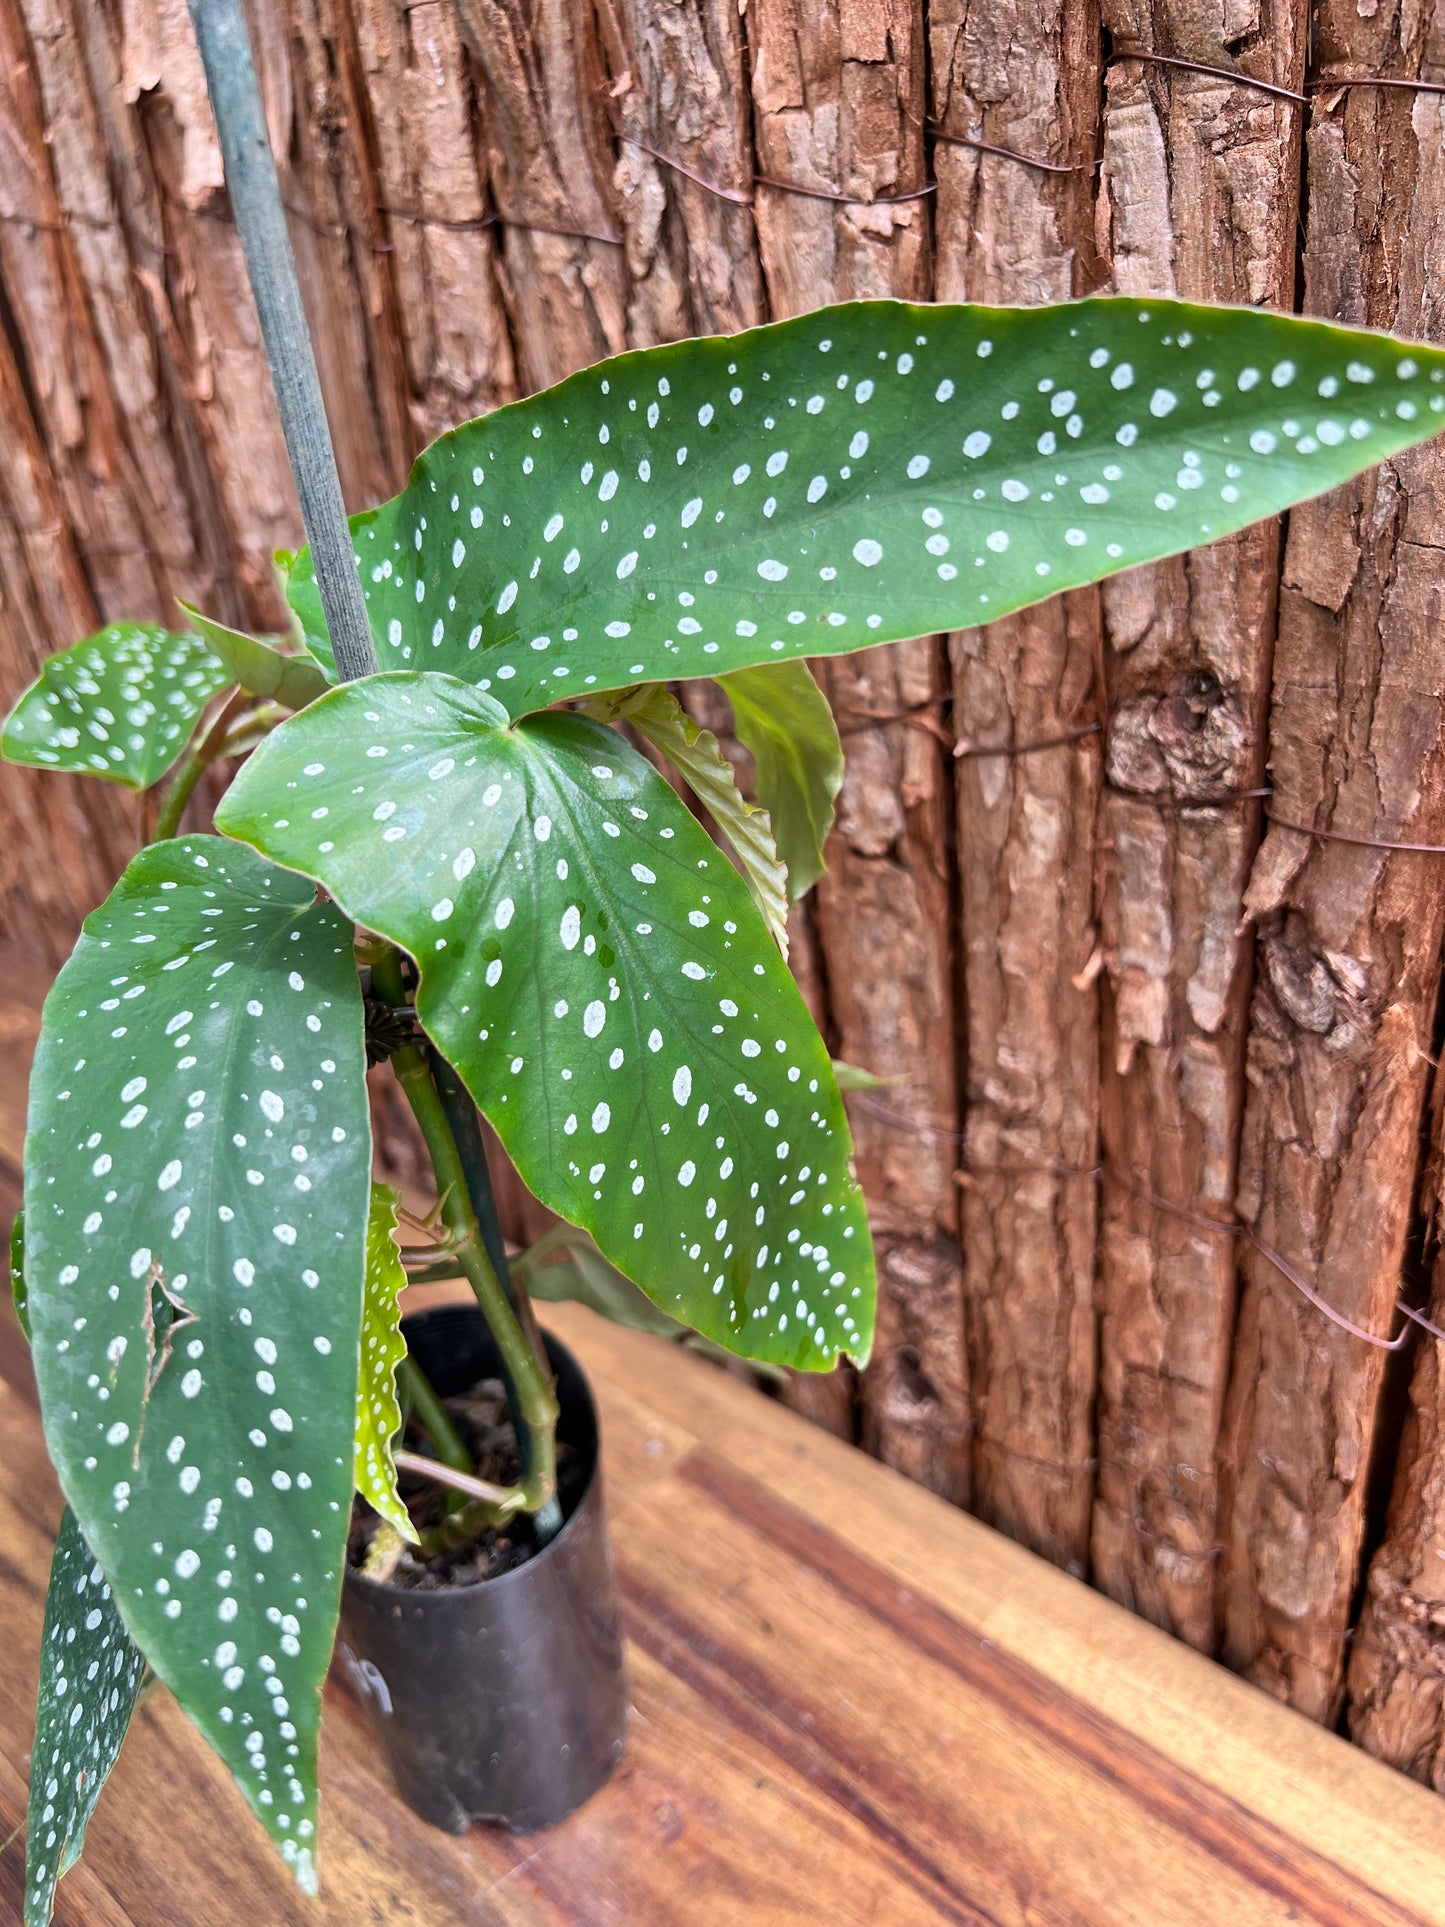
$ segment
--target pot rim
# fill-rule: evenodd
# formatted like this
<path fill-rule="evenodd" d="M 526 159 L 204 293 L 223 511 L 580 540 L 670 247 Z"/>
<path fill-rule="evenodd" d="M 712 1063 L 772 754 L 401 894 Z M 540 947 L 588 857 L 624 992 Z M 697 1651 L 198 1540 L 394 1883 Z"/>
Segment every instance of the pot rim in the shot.
<path fill-rule="evenodd" d="M 372 1578 L 346 1560 L 342 1583 L 360 1585 L 426 1611 L 447 1603 L 466 1599 L 468 1595 L 506 1585 L 510 1581 L 522 1581 L 560 1547 L 588 1507 L 600 1482 L 602 1446 L 600 1419 L 589 1379 L 576 1355 L 556 1334 L 543 1328 L 543 1336 L 549 1352 L 555 1350 L 575 1369 L 590 1408 L 595 1443 L 587 1476 L 574 1505 L 555 1536 L 529 1559 L 503 1573 L 463 1586 L 447 1586 L 432 1590 L 399 1586 L 390 1581 Z M 457 1312 L 468 1314 L 486 1326 L 478 1307 L 464 1304 L 428 1306 L 402 1319 L 402 1326 L 424 1322 L 442 1313 Z"/>

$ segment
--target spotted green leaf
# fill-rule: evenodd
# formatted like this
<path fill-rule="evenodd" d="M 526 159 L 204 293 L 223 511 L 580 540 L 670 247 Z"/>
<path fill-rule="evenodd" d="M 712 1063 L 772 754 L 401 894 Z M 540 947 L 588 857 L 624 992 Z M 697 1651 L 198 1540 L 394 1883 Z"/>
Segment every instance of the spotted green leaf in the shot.
<path fill-rule="evenodd" d="M 50 1458 L 135 1642 L 227 1764 L 304 1886 L 314 1884 L 315 1756 L 320 1687 L 331 1652 L 350 1504 L 370 1150 L 361 1009 L 350 925 L 303 881 L 216 837 L 186 836 L 144 848 L 85 930 L 47 999 L 32 1083 L 26 1155 L 25 1264 L 34 1361 Z"/>
<path fill-rule="evenodd" d="M 417 1544 L 418 1534 L 398 1494 L 392 1451 L 402 1420 L 396 1389 L 396 1371 L 407 1350 L 400 1332 L 399 1296 L 407 1281 L 395 1238 L 400 1193 L 389 1186 L 372 1182 L 366 1239 L 366 1268 L 355 1435 L 355 1487 L 362 1497 L 407 1540 Z"/>
<path fill-rule="evenodd" d="M 787 868 L 789 898 L 797 902 L 825 871 L 824 846 L 834 818 L 834 804 L 844 776 L 844 756 L 831 707 L 805 661 L 789 660 L 733 672 L 718 679 L 731 704 L 737 736 L 755 760 L 755 794 L 769 816 L 778 853 Z"/>
<path fill-rule="evenodd" d="M 217 817 L 224 830 L 318 880 L 358 921 L 404 947 L 418 961 L 420 1019 L 495 1126 L 529 1187 L 553 1211 L 590 1231 L 603 1252 L 669 1313 L 746 1355 L 823 1369 L 842 1351 L 865 1357 L 872 1332 L 874 1277 L 865 1212 L 850 1170 L 847 1126 L 823 1044 L 739 877 L 663 779 L 620 735 L 583 716 L 548 711 L 513 727 L 492 698 L 453 677 L 388 674 L 338 689 L 281 726 L 243 769 Z"/>
<path fill-rule="evenodd" d="M 145 1665 L 117 1610 L 110 1585 L 86 1542 L 69 1507 L 62 1516 L 52 1561 L 42 1637 L 39 1689 L 27 1811 L 24 1927 L 49 1927 L 58 1881 L 81 1856 L 86 1826 L 121 1748 L 141 1686 Z"/>
<path fill-rule="evenodd" d="M 1328 488 L 1435 431 L 1445 414 L 1445 352 L 1286 315 L 1130 298 L 1099 298 L 1031 309 L 868 302 L 833 308 L 731 337 L 689 340 L 620 357 L 445 435 L 421 455 L 403 494 L 354 521 L 354 537 L 381 667 L 440 670 L 473 680 L 516 716 L 560 698 L 632 683 L 720 673 L 782 657 L 833 654 L 999 616 L 1066 588 L 1217 538 Z M 292 595 L 316 654 L 326 646 L 308 556 L 292 571 Z"/>
<path fill-rule="evenodd" d="M 604 721 L 626 720 L 669 760 L 715 820 L 740 860 L 743 878 L 763 920 L 786 958 L 788 898 L 787 874 L 780 862 L 767 810 L 746 803 L 739 789 L 733 767 L 723 754 L 715 736 L 696 722 L 661 684 L 648 684 L 612 697 L 595 698 L 588 711 Z"/>
<path fill-rule="evenodd" d="M 117 623 L 49 658 L 37 680 L 23 693 L 0 729 L 0 751 L 11 762 L 108 778 L 138 791 L 154 786 L 177 759 L 206 703 L 228 682 L 227 674 L 198 637 L 137 623 Z"/>
<path fill-rule="evenodd" d="M 31 1336 L 24 1273 L 24 1224 L 23 1211 L 19 1211 L 12 1222 L 9 1240 L 9 1255 L 12 1296 L 18 1322 L 28 1342 Z"/>
<path fill-rule="evenodd" d="M 297 710 L 319 697 L 330 685 L 326 674 L 309 654 L 290 654 L 260 639 L 218 623 L 182 600 L 178 605 L 214 655 L 224 664 L 232 680 L 249 694 Z"/>
<path fill-rule="evenodd" d="M 622 1327 L 668 1338 L 686 1338 L 689 1328 L 658 1309 L 630 1278 L 609 1263 L 588 1233 L 573 1225 L 558 1222 L 511 1262 L 511 1275 L 533 1299 L 545 1302 L 576 1302 Z"/>

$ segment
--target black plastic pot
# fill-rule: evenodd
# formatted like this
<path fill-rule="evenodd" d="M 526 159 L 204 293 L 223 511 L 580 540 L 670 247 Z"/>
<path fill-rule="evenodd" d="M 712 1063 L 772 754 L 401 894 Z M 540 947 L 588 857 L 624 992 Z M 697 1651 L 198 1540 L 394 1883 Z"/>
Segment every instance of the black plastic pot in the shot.
<path fill-rule="evenodd" d="M 377 1582 L 348 1570 L 343 1587 L 339 1654 L 362 1696 L 402 1797 L 423 1817 L 448 1832 L 463 1833 L 474 1820 L 495 1821 L 521 1834 L 554 1825 L 576 1809 L 607 1779 L 623 1751 L 629 1700 L 618 1599 L 604 1511 L 596 1411 L 585 1378 L 572 1354 L 551 1335 L 546 1339 L 561 1408 L 559 1439 L 585 1467 L 585 1476 L 558 1535 L 526 1564 L 477 1584 L 423 1593 Z M 497 1353 L 479 1312 L 466 1306 L 440 1308 L 403 1321 L 403 1331 L 423 1370 L 445 1398 L 499 1374 Z"/>

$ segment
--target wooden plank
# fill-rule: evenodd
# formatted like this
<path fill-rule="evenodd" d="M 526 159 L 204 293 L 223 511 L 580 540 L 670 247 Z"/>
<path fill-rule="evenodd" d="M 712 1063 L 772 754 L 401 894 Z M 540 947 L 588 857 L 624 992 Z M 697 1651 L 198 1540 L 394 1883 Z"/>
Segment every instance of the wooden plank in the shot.
<path fill-rule="evenodd" d="M 296 1895 L 217 1764 L 163 1692 L 145 1701 L 57 1917 L 67 1927 L 234 1927 L 257 1920 L 293 1927 L 589 1927 L 942 1923 L 974 1927 L 1196 1927 L 1202 1916 L 1238 1927 L 1429 1927 L 1445 1889 L 1439 1808 L 1430 1796 L 904 1479 L 694 1356 L 612 1328 L 574 1307 L 548 1307 L 549 1320 L 587 1362 L 602 1413 L 611 1514 L 630 1645 L 635 1712 L 624 1765 L 589 1807 L 549 1835 L 522 1840 L 482 1828 L 459 1840 L 426 1828 L 391 1795 L 360 1708 L 333 1680 L 323 1750 L 323 1900 L 311 1908 Z M 0 1742 L 0 1835 L 22 1815 L 40 1620 L 58 1494 L 44 1457 L 27 1352 L 9 1313 L 0 1322 Z M 26 995 L 0 1030 L 0 1194 L 12 1196 L 38 981 L 7 970 L 5 982 Z M 0 1856 L 0 1918 L 18 1915 L 19 1848 Z"/>
<path fill-rule="evenodd" d="M 143 1707 L 60 1917 L 78 1927 L 194 1922 L 200 1893 L 210 1922 L 526 1923 L 927 1922 L 1194 1927 L 1206 1891 L 1212 1920 L 1421 1927 L 1439 1915 L 1439 1816 L 1430 1797 L 881 1467 L 698 1361 L 565 1312 L 554 1321 L 589 1359 L 618 1488 L 613 1520 L 631 1644 L 637 1717 L 620 1775 L 580 1816 L 541 1840 L 478 1831 L 460 1841 L 424 1828 L 386 1791 L 361 1713 L 332 1685 L 324 1760 L 323 1903 L 313 1911 L 296 1898 L 218 1768 L 163 1694 Z M 19 1818 L 48 1534 L 58 1503 L 43 1464 L 20 1344 L 9 1324 L 0 1358 L 0 1597 L 12 1636 L 0 1651 L 0 1826 Z M 667 1441 L 654 1475 L 623 1491 L 647 1456 L 647 1432 Z"/>
<path fill-rule="evenodd" d="M 884 1616 L 904 1621 L 916 1605 L 932 1640 L 974 1642 L 988 1690 L 1010 1698 L 1012 1740 L 1035 1719 L 1047 1722 L 1107 1778 L 1134 1785 L 1141 1802 L 1165 1804 L 1191 1838 L 1213 1840 L 1212 1853 L 1249 1858 L 1265 1888 L 1288 1868 L 1311 1889 L 1269 1913 L 1208 1906 L 1218 1920 L 1297 1919 L 1438 1919 L 1445 1886 L 1445 1824 L 1434 1799 L 1101 1597 L 884 1468 L 773 1412 L 748 1437 L 745 1478 L 762 1498 L 769 1535 L 790 1538 L 800 1567 L 820 1558 L 841 1575 L 856 1569 L 859 1587 L 876 1588 L 881 1569 L 889 1590 L 869 1593 Z M 682 1360 L 681 1368 L 646 1379 L 650 1408 L 705 1440 L 736 1436 L 735 1386 Z M 606 1412 L 611 1387 L 647 1371 L 648 1341 L 598 1326 L 579 1312 L 555 1319 L 564 1335 L 582 1342 Z M 1147 1918 L 1163 1923 L 1172 1917 L 1157 1900 L 1160 1873 L 1144 1847 L 1136 1864 L 1129 1822 L 1114 1817 L 1113 1849 L 1127 1860 Z M 971 1798 L 985 1815 L 999 1798 L 994 1754 L 959 1750 L 946 1756 L 946 1771 L 982 1780 Z M 1066 1793 L 1053 1771 L 1033 1806 L 1040 1825 Z M 689 1482 L 720 1488 L 709 1456 L 686 1461 Z M 1062 1915 L 1069 1920 L 1131 1918 L 1106 1912 Z M 1200 1922 L 1196 1893 L 1179 1921 Z M 1039 1866 L 1035 1895 L 1049 1895 L 1048 1877 Z M 1168 1853 L 1192 1850 L 1181 1838 Z"/>

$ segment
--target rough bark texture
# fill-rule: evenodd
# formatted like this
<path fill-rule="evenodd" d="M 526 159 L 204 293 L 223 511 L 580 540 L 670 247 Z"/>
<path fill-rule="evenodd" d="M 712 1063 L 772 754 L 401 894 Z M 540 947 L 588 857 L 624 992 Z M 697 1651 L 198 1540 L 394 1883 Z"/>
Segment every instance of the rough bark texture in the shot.
<path fill-rule="evenodd" d="M 495 201 L 506 220 L 504 253 L 524 387 L 543 387 L 626 346 L 626 275 L 620 247 L 613 242 L 563 233 L 569 227 L 599 236 L 615 232 L 615 220 L 606 186 L 592 36 L 577 33 L 575 11 L 558 0 L 525 6 L 514 0 L 462 0 L 455 11 L 484 79 L 477 120 L 486 144 Z M 447 0 L 434 0 L 434 11 L 449 20 L 455 16 Z"/>
<path fill-rule="evenodd" d="M 516 397 L 518 385 L 495 228 L 478 225 L 493 211 L 484 156 L 475 135 L 475 93 L 456 14 L 446 3 L 404 7 L 395 0 L 367 0 L 355 9 L 353 62 L 373 133 L 366 164 L 374 207 L 370 225 L 389 242 L 388 278 L 376 288 L 377 307 L 392 323 L 391 375 L 410 431 L 409 454 L 447 427 Z"/>
<path fill-rule="evenodd" d="M 820 674 L 846 734 L 847 769 L 828 873 L 817 889 L 812 922 L 839 1055 L 888 1078 L 898 1077 L 883 1106 L 854 1106 L 859 1171 L 868 1196 L 879 1258 L 881 1303 L 875 1358 L 864 1377 L 863 1439 L 881 1457 L 947 1496 L 965 1502 L 969 1483 L 969 1419 L 962 1335 L 952 1136 L 958 1125 L 951 965 L 948 786 L 944 747 L 927 724 L 936 715 L 944 674 L 939 644 L 931 639 L 823 664 Z M 914 0 L 753 0 L 747 18 L 759 174 L 850 200 L 808 198 L 758 184 L 755 218 L 772 313 L 794 315 L 822 302 L 883 295 L 924 300 L 931 291 L 928 202 L 922 199 L 886 201 L 924 187 L 922 14 Z"/>
<path fill-rule="evenodd" d="M 1358 1744 L 1445 1793 L 1445 1342 L 1423 1340 L 1415 1363 L 1384 1538 L 1369 1567 L 1363 1606 L 1351 1645 L 1347 1678 L 1349 1732 Z M 1436 1242 L 1433 1288 L 1424 1311 L 1436 1329 L 1445 1332 L 1445 1250 L 1440 1246 L 1441 1180 L 1445 1173 L 1445 1079 L 1434 1079 L 1428 1209 Z"/>
<path fill-rule="evenodd" d="M 619 144 L 614 178 L 627 240 L 630 340 L 635 345 L 751 326 L 767 318 L 753 213 L 731 197 L 748 196 L 752 186 L 752 133 L 742 9 L 719 4 L 658 7 L 650 0 L 601 0 L 600 14 Z M 720 196 L 702 182 L 726 191 Z"/>
<path fill-rule="evenodd" d="M 883 1270 L 878 1350 L 868 1371 L 793 1381 L 784 1397 L 1323 1718 L 1339 1709 L 1351 1596 L 1373 1552 L 1350 1684 L 1358 1736 L 1428 1779 L 1445 1777 L 1439 1347 L 1421 1340 L 1404 1440 L 1381 1414 L 1382 1356 L 1323 1320 L 1254 1252 L 1216 1237 L 1140 1196 L 1247 1221 L 1352 1319 L 1385 1330 L 1411 1228 L 1445 910 L 1445 865 L 1304 837 L 1221 797 L 1272 780 L 1279 813 L 1328 829 L 1445 842 L 1442 458 L 1423 455 L 1293 516 L 1284 560 L 1270 528 L 993 626 L 825 666 L 850 758 L 829 875 L 795 918 L 794 968 L 835 1052 L 898 1081 L 852 1105 Z M 1300 106 L 1135 56 L 1163 52 L 1298 87 L 1308 75 L 1445 73 L 1438 10 L 1323 0 L 1308 47 L 1306 0 L 364 0 L 249 0 L 260 71 L 349 502 L 382 499 L 437 430 L 621 348 L 759 322 L 856 295 L 1036 302 L 1107 286 L 1294 306 L 1301 178 L 1308 191 L 1304 299 L 1312 311 L 1440 337 L 1445 171 L 1440 99 L 1359 88 Z M 0 0 L 0 689 L 10 697 L 45 653 L 112 615 L 163 616 L 177 592 L 243 623 L 279 621 L 270 550 L 296 541 L 298 521 L 183 0 Z M 4 933 L 53 964 L 134 843 L 136 807 L 122 791 L 0 769 Z M 414 1148 L 383 1106 L 382 1148 L 403 1176 Z M 512 1230 L 539 1229 L 535 1207 L 501 1178 Z M 1369 1535 L 1392 1470 L 1395 1496 L 1378 1551 Z M 971 139 L 1053 163 L 1060 173 L 958 144 Z"/>
<path fill-rule="evenodd" d="M 1260 851 L 1246 896 L 1259 933 L 1239 1195 L 1240 1215 L 1350 1320 L 1376 1333 L 1390 1331 L 1412 1205 L 1445 907 L 1445 871 L 1438 861 L 1314 839 L 1274 826 Z M 1445 764 L 1441 755 L 1445 630 L 1440 619 L 1440 553 L 1445 544 L 1445 459 L 1436 447 L 1394 463 L 1292 515 L 1284 570 L 1270 731 L 1275 810 L 1294 821 L 1364 836 L 1445 842 Z M 1316 1718 L 1332 1719 L 1341 1699 L 1350 1598 L 1358 1576 L 1384 1354 L 1323 1319 L 1258 1252 L 1247 1249 L 1227 1423 L 1223 1587 L 1225 1647 L 1230 1662 Z M 1309 221 L 1304 300 L 1309 311 L 1441 339 L 1440 268 L 1445 241 L 1445 147 L 1440 99 L 1362 88 L 1321 99 L 1308 136 Z M 1323 62 L 1366 73 L 1419 65 L 1426 49 L 1399 45 L 1392 25 L 1341 0 L 1323 9 Z"/>
<path fill-rule="evenodd" d="M 30 420 L 20 374 L 5 338 L 0 335 L 0 612 L 4 618 L 0 664 L 18 683 L 54 636 L 80 632 L 92 624 L 94 609 L 46 457 Z M 72 785 L 57 785 L 38 773 L 7 768 L 0 777 L 5 834 L 0 847 L 0 887 L 9 927 L 27 952 L 52 964 L 61 961 L 80 906 L 99 898 L 126 857 L 126 834 L 134 806 L 118 799 L 118 822 L 98 836 L 101 824 Z"/>
<path fill-rule="evenodd" d="M 897 1083 L 852 1107 L 855 1142 L 879 1259 L 880 1311 L 874 1360 L 863 1375 L 863 1440 L 888 1462 L 962 1504 L 968 1495 L 969 1423 L 953 1169 L 958 1118 L 950 947 L 949 806 L 945 751 L 926 723 L 941 687 L 942 669 L 937 645 L 929 640 L 891 651 L 869 651 L 830 666 L 826 684 L 844 733 L 847 768 L 827 875 L 817 887 L 813 919 L 838 1055 Z M 911 712 L 913 719 L 894 722 L 871 720 Z"/>
<path fill-rule="evenodd" d="M 1217 1447 L 1235 1309 L 1235 1241 L 1205 1232 L 1137 1195 L 1142 1190 L 1214 1218 L 1231 1212 L 1244 1090 L 1243 1046 L 1254 944 L 1242 924 L 1242 892 L 1258 836 L 1259 803 L 1207 800 L 1260 786 L 1276 607 L 1278 526 L 1266 523 L 1182 559 L 1122 575 L 1104 586 L 1108 726 L 1100 876 L 1104 973 L 1101 1125 L 1105 1181 L 1099 1262 L 1101 1376 L 1097 1417 L 1099 1467 L 1092 1545 L 1096 1584 L 1207 1652 L 1216 1646 Z M 1299 109 L 1219 79 L 1123 57 L 1109 70 L 1098 217 L 1100 242 L 1119 292 L 1292 306 L 1298 191 Z M 1117 46 L 1187 56 L 1298 88 L 1304 75 L 1305 0 L 1263 0 L 1221 47 L 1218 20 L 1176 0 L 1105 0 L 1104 17 Z"/>
<path fill-rule="evenodd" d="M 968 1355 L 977 1431 L 973 1449 L 974 1505 L 981 1515 L 1075 1572 L 1086 1570 L 1093 1468 L 1095 1185 L 1087 1175 L 1097 1159 L 1097 993 L 1089 959 L 1094 949 L 1093 878 L 1098 742 L 1087 738 L 1021 755 L 967 756 L 957 764 L 958 924 L 967 1025 L 966 1137 L 960 1171 Z M 929 15 L 935 119 L 947 131 L 1081 170 L 1054 176 L 956 145 L 938 146 L 937 291 L 940 298 L 1032 303 L 1084 292 L 1098 277 L 1092 257 L 1086 169 L 1094 148 L 1099 78 L 1097 21 L 1089 8 L 1042 0 L 937 0 Z M 953 714 L 965 747 L 1015 750 L 1064 736 L 1097 718 L 1098 597 L 1089 591 L 951 639 Z"/>

